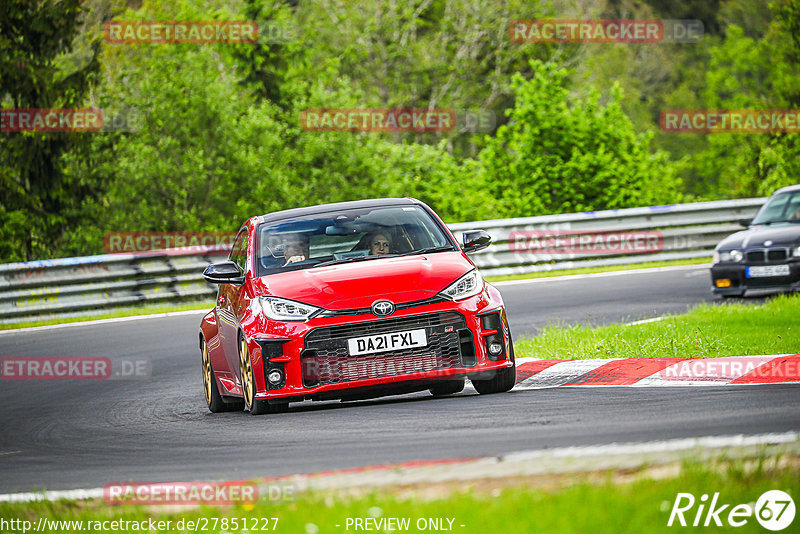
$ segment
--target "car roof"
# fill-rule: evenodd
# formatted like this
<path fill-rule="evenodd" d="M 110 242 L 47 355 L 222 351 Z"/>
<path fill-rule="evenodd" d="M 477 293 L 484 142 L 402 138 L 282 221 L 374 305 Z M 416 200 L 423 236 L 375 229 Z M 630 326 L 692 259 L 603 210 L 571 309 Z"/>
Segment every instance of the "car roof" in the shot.
<path fill-rule="evenodd" d="M 415 199 L 406 197 L 408 198 L 391 198 L 369 199 L 326 204 L 283 210 L 263 215 L 258 218 L 258 223 L 271 222 L 283 219 L 350 209 L 365 208 L 388 206 L 399 206 L 420 205 L 419 201 Z"/>
<path fill-rule="evenodd" d="M 800 184 L 795 184 L 797 185 L 792 185 L 781 188 L 777 190 L 773 193 L 773 195 L 785 193 L 789 192 L 793 192 L 800 191 Z"/>

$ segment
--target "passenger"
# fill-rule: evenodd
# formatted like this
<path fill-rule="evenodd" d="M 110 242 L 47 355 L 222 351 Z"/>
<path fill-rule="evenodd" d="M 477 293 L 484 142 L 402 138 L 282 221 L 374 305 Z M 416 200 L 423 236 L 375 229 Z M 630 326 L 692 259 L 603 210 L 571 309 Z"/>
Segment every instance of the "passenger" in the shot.
<path fill-rule="evenodd" d="M 287 234 L 284 238 L 283 244 L 284 248 L 284 255 L 285 261 L 284 266 L 308 260 L 310 255 L 310 247 L 309 238 L 306 234 L 296 233 L 294 234 Z"/>
<path fill-rule="evenodd" d="M 387 234 L 383 232 L 373 232 L 369 237 L 367 241 L 367 245 L 370 255 L 384 255 L 389 253 L 390 251 L 391 242 Z"/>

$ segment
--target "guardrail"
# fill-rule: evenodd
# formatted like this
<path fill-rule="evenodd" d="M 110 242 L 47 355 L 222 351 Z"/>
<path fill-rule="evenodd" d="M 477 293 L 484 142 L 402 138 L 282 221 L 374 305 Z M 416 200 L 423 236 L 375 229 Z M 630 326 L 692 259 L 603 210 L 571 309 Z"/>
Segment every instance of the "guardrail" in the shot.
<path fill-rule="evenodd" d="M 487 248 L 470 256 L 486 277 L 562 269 L 626 264 L 710 256 L 712 248 L 724 237 L 740 229 L 738 219 L 752 217 L 766 198 L 745 199 L 484 221 L 452 224 L 448 226 L 457 236 L 463 230 L 484 229 L 490 233 L 494 242 Z M 201 274 L 205 266 L 222 258 L 226 253 L 218 248 L 208 247 L 200 252 L 187 253 L 178 249 L 129 254 L 117 254 L 27 262 L 0 265 L 0 323 L 13 323 L 35 319 L 95 314 L 100 310 L 143 303 L 172 302 L 207 299 L 210 305 L 217 288 L 205 283 Z"/>

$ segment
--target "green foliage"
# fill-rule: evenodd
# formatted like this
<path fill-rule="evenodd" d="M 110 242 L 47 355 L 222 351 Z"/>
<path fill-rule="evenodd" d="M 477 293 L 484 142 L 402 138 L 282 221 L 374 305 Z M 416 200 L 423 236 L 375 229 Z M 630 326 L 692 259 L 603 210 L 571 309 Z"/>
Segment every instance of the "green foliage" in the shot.
<path fill-rule="evenodd" d="M 4 108 L 74 108 L 82 104 L 99 68 L 98 58 L 99 42 L 90 38 L 88 56 L 62 65 L 58 62 L 73 51 L 72 39 L 80 31 L 81 1 L 75 0 L 30 2 L 26 0 L 7 0 L 0 7 L 0 104 Z M 86 149 L 87 136 L 53 133 L 20 132 L 0 134 L 0 188 L 3 192 L 3 200 L 0 206 L 0 257 L 9 260 L 31 259 L 51 252 L 63 226 L 75 223 L 80 216 L 77 206 L 91 188 L 81 177 L 65 173 L 62 160 L 63 154 L 80 153 Z"/>
<path fill-rule="evenodd" d="M 724 41 L 710 49 L 711 61 L 705 77 L 705 87 L 702 94 L 703 107 L 707 109 L 753 109 L 758 110 L 797 109 L 800 105 L 800 57 L 797 52 L 800 38 L 800 3 L 796 0 L 780 0 L 771 5 L 778 16 L 769 26 L 767 34 L 761 38 L 748 37 L 743 29 L 734 25 L 728 25 Z M 740 197 L 768 195 L 778 187 L 797 183 L 800 172 L 800 139 L 797 133 L 717 133 L 704 137 L 705 148 L 693 156 L 691 163 L 701 178 L 701 194 L 717 197 Z"/>
<path fill-rule="evenodd" d="M 620 93 L 614 90 L 610 103 L 602 105 L 596 93 L 584 99 L 571 98 L 565 84 L 566 70 L 553 64 L 532 61 L 533 78 L 527 81 L 517 74 L 513 81 L 516 92 L 516 104 L 509 112 L 510 123 L 499 129 L 480 156 L 482 178 L 497 200 L 497 210 L 509 216 L 526 216 L 542 214 L 609 209 L 674 202 L 678 197 L 678 181 L 663 152 L 650 153 L 650 135 L 637 133 L 619 105 Z"/>
<path fill-rule="evenodd" d="M 357 3 L 334 0 L 307 2 L 260 0 L 101 0 L 37 1 L 9 0 L 0 4 L 0 104 L 4 107 L 97 107 L 112 111 L 136 111 L 135 130 L 86 134 L 0 134 L 0 261 L 99 253 L 106 231 L 234 230 L 248 216 L 302 205 L 385 196 L 414 196 L 430 204 L 449 222 L 681 202 L 688 199 L 762 195 L 798 179 L 800 143 L 797 134 L 675 134 L 658 129 L 659 112 L 672 108 L 787 109 L 800 107 L 799 0 L 761 0 L 601 2 L 585 7 L 563 0 L 534 5 L 522 0 L 502 2 L 424 0 Z M 508 23 L 517 18 L 701 18 L 707 34 L 698 44 L 629 45 L 513 43 L 508 37 Z M 447 133 L 321 133 L 302 130 L 299 115 L 307 108 L 405 107 L 491 110 L 499 127 L 486 135 L 460 130 Z M 101 23 L 112 18 L 150 20 L 248 20 L 292 28 L 295 40 L 234 45 L 150 44 L 118 45 L 98 42 Z"/>

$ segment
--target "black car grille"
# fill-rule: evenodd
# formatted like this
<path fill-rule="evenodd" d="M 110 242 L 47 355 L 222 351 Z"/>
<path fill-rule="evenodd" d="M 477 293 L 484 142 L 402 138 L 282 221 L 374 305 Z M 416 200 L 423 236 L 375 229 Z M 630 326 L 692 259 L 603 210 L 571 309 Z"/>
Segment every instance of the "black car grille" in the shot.
<path fill-rule="evenodd" d="M 473 338 L 462 315 L 454 312 L 439 313 L 314 329 L 305 337 L 305 348 L 301 355 L 303 382 L 306 387 L 365 379 L 386 377 L 475 365 L 475 356 Z M 410 348 L 391 352 L 351 356 L 348 348 L 347 339 L 382 333 L 402 332 L 421 328 L 426 330 L 427 346 Z"/>
<path fill-rule="evenodd" d="M 787 259 L 787 249 L 770 249 L 767 253 L 767 259 L 770 261 L 782 261 Z"/>
<path fill-rule="evenodd" d="M 788 256 L 788 252 L 786 248 L 772 248 L 770 249 L 765 249 L 751 250 L 746 252 L 746 260 L 751 263 L 778 262 L 787 260 Z"/>

